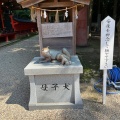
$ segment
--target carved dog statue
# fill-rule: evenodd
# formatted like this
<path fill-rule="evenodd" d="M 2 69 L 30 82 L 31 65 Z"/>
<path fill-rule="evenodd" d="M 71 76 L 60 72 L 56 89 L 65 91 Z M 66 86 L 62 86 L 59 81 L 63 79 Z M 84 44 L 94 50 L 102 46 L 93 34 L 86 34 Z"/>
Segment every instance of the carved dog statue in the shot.
<path fill-rule="evenodd" d="M 51 61 L 56 60 L 60 62 L 61 62 L 62 65 L 70 65 L 71 63 L 70 58 L 71 58 L 70 54 L 65 47 L 64 49 L 63 47 L 62 51 L 50 50 L 49 47 L 45 47 L 47 48 L 43 48 L 42 51 L 42 55 L 45 59 L 46 60 L 42 62 L 46 62 L 50 61 L 53 62 Z"/>

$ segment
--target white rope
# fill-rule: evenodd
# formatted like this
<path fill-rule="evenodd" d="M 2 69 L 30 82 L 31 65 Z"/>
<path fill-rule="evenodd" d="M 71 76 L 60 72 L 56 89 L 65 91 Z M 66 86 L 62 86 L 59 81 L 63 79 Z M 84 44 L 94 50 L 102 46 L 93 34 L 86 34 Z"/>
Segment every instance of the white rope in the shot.
<path fill-rule="evenodd" d="M 62 11 L 66 11 L 66 8 L 62 9 L 57 10 L 59 9 L 55 10 L 45 9 L 44 9 L 37 7 L 32 6 L 32 8 L 37 9 L 41 9 L 39 10 L 44 11 L 45 10 L 46 12 L 49 11 L 56 11 L 54 12 L 58 11 L 58 12 Z M 79 4 L 75 5 L 71 7 L 67 8 L 67 10 L 72 9 L 78 6 L 84 7 L 84 5 L 82 4 Z"/>

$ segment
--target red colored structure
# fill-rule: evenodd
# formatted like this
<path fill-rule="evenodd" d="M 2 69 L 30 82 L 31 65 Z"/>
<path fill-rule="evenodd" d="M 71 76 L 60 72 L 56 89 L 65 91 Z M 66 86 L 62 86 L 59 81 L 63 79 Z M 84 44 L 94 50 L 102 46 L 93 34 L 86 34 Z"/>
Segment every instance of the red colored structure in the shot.
<path fill-rule="evenodd" d="M 76 34 L 76 45 L 79 46 L 86 46 L 88 42 L 87 38 L 88 36 L 87 26 L 87 22 L 88 18 L 87 19 L 88 15 L 88 8 L 86 5 L 85 7 L 81 9 L 78 13 L 77 27 Z"/>
<path fill-rule="evenodd" d="M 1 33 L 0 38 L 4 38 L 7 43 L 9 40 L 14 40 L 15 38 L 15 33 L 14 32 L 12 33 L 8 33 L 2 34 Z"/>
<path fill-rule="evenodd" d="M 37 31 L 37 23 L 29 21 L 23 20 L 24 19 L 20 20 L 14 19 L 12 15 L 8 15 L 7 19 L 9 17 L 10 17 L 9 20 L 10 18 L 10 23 L 7 23 L 12 25 L 12 28 L 8 31 L 6 31 L 7 27 L 5 24 L 6 22 L 4 17 L 3 19 L 3 10 L 1 9 L 2 3 L 1 1 L 0 3 L 0 17 L 1 25 L 0 30 L 1 28 L 0 35 L 0 40 L 3 40 L 1 41 L 5 40 L 7 42 L 10 40 L 14 40 L 16 36 L 16 33 L 22 33 L 27 31 L 28 32 L 32 32 Z"/>
<path fill-rule="evenodd" d="M 35 22 L 28 21 L 20 20 L 22 21 L 15 19 L 14 19 L 12 15 L 10 15 L 12 28 L 15 30 L 13 31 L 18 33 L 19 32 L 20 33 L 26 31 L 31 31 L 29 32 L 37 31 L 37 23 Z"/>
<path fill-rule="evenodd" d="M 4 23 L 3 19 L 2 12 L 1 8 L 2 2 L 0 2 L 0 19 L 2 24 L 2 28 L 4 28 Z"/>
<path fill-rule="evenodd" d="M 15 39 L 15 33 L 13 32 L 11 33 L 0 33 L 0 38 L 4 39 L 7 43 L 9 40 Z M 2 28 L 0 29 L 4 29 L 5 28 L 4 23 L 3 15 L 3 11 L 1 10 L 1 6 L 2 2 L 0 2 L 0 18 L 2 26 L 1 24 L 1 26 Z"/>

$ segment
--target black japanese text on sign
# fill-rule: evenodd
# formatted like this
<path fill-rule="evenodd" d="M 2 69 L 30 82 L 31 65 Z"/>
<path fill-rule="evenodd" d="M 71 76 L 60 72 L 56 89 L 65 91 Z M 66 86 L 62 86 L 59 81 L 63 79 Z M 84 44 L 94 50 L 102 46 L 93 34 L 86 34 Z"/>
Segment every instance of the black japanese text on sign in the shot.
<path fill-rule="evenodd" d="M 113 53 L 114 39 L 115 23 L 115 22 L 112 18 L 108 16 L 108 17 L 105 18 L 101 23 L 101 48 L 100 53 L 101 51 L 100 58 L 100 69 L 111 69 L 113 64 Z"/>

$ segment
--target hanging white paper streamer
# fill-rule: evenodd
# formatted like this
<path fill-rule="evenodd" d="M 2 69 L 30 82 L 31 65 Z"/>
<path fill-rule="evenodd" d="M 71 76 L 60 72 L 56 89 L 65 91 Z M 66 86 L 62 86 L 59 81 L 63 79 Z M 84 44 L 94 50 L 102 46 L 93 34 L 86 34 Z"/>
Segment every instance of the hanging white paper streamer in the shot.
<path fill-rule="evenodd" d="M 42 11 L 41 9 L 41 11 L 41 18 L 43 14 Z"/>
<path fill-rule="evenodd" d="M 36 22 L 36 18 L 37 14 L 36 16 L 36 10 L 32 8 L 31 9 L 31 20 L 32 22 Z"/>
<path fill-rule="evenodd" d="M 76 12 L 75 10 L 76 18 L 77 19 L 78 19 L 78 15 L 77 6 L 76 7 Z"/>
<path fill-rule="evenodd" d="M 55 17 L 55 22 L 58 23 L 59 21 L 59 13 L 57 9 Z"/>
<path fill-rule="evenodd" d="M 68 16 L 68 11 L 66 7 L 65 17 L 67 18 Z"/>
<path fill-rule="evenodd" d="M 44 10 L 44 18 L 47 18 L 46 10 Z"/>

